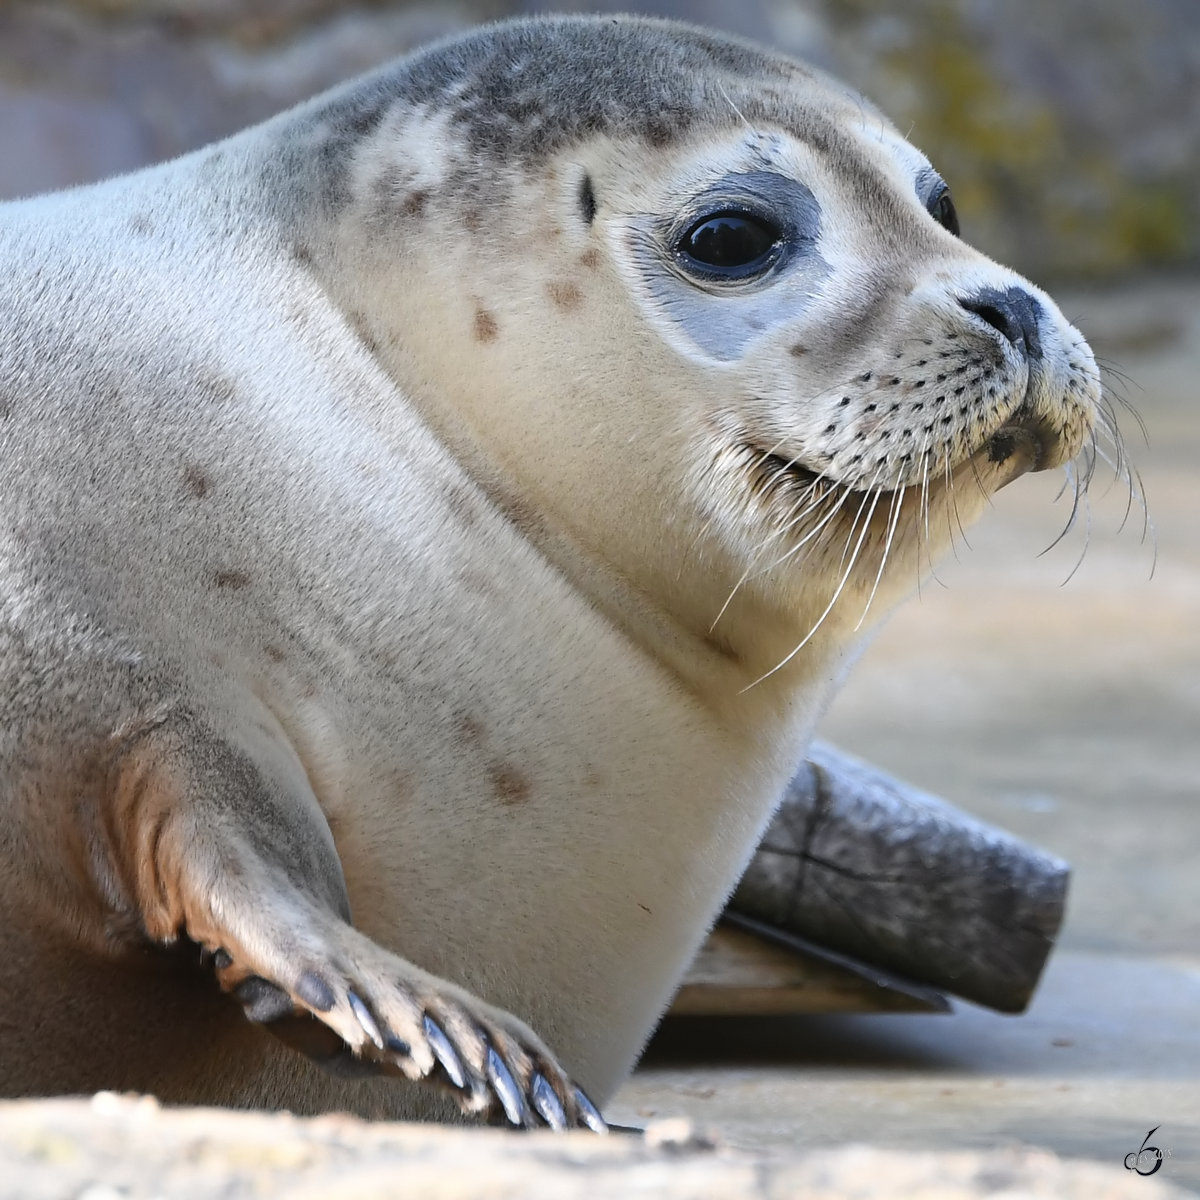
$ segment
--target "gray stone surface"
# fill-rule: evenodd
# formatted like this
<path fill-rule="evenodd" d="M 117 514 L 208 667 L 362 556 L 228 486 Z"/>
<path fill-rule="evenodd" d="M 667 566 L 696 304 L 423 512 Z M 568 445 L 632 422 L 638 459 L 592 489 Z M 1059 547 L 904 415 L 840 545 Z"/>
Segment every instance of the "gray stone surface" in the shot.
<path fill-rule="evenodd" d="M 21 1200 L 207 1200 L 286 1195 L 291 1200 L 597 1200 L 645 1196 L 663 1200 L 911 1200 L 1177 1200 L 1183 1193 L 1159 1179 L 1114 1176 L 1101 1165 L 1064 1162 L 1049 1154 L 1015 1149 L 984 1154 L 904 1153 L 859 1146 L 801 1154 L 786 1152 L 758 1155 L 713 1145 L 682 1122 L 663 1122 L 639 1136 L 525 1134 L 367 1123 L 340 1116 L 303 1121 L 284 1116 L 236 1115 L 214 1110 L 164 1111 L 151 1101 L 102 1095 L 91 1101 L 58 1101 L 0 1104 L 0 1197 Z"/>

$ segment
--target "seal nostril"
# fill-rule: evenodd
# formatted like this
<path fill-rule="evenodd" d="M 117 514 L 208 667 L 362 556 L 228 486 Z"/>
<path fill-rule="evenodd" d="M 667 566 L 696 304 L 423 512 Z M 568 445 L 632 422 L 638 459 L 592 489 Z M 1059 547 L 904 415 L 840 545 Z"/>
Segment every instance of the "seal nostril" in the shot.
<path fill-rule="evenodd" d="M 976 304 L 965 302 L 962 306 L 974 313 L 995 328 L 1010 340 L 1015 340 L 1012 335 L 1010 323 L 1004 313 L 996 307 L 985 304 Z"/>
<path fill-rule="evenodd" d="M 1035 298 L 1021 288 L 1011 287 L 1006 290 L 987 288 L 973 296 L 958 299 L 962 308 L 978 317 L 1000 333 L 1028 359 L 1041 358 L 1039 325 L 1042 308 Z"/>

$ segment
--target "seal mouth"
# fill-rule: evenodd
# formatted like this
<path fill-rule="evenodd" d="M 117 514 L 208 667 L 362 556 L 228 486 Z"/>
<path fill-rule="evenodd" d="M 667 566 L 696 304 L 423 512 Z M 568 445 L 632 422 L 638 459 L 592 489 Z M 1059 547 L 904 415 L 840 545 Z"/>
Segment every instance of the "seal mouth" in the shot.
<path fill-rule="evenodd" d="M 978 449 L 951 468 L 956 471 L 972 462 L 985 462 L 1001 470 L 1002 478 L 997 487 L 1003 487 L 1026 474 L 1048 469 L 1055 464 L 1055 450 L 1060 440 L 1058 432 L 1044 420 L 1021 409 L 985 438 Z M 921 486 L 919 481 L 897 482 L 889 486 L 864 487 L 812 470 L 796 460 L 755 445 L 747 440 L 739 445 L 752 464 L 752 480 L 758 490 L 771 493 L 783 487 L 793 492 L 802 491 L 810 494 L 820 485 L 834 486 L 854 494 L 876 494 L 882 496 L 914 486 Z M 927 482 L 936 487 L 940 473 L 934 473 Z"/>
<path fill-rule="evenodd" d="M 1047 426 L 1046 422 L 1025 411 L 1020 411 L 988 437 L 984 448 L 988 463 L 1008 469 L 1001 488 L 1025 474 L 1039 471 L 1051 466 L 1052 448 L 1056 442 L 1055 431 Z"/>
<path fill-rule="evenodd" d="M 751 481 L 755 488 L 762 492 L 777 492 L 781 487 L 793 491 L 810 492 L 821 484 L 833 485 L 838 483 L 832 477 L 812 471 L 793 459 L 768 451 L 749 442 L 742 442 L 739 448 L 751 463 Z"/>

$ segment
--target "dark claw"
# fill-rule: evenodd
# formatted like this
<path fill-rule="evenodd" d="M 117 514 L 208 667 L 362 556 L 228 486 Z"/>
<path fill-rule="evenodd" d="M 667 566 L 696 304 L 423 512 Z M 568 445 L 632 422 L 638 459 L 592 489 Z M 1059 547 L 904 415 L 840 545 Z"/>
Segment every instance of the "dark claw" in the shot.
<path fill-rule="evenodd" d="M 466 1076 L 461 1062 L 449 1039 L 442 1028 L 429 1016 L 425 1015 L 423 1023 L 425 1033 L 435 1057 L 442 1067 L 451 1083 L 460 1090 L 465 1089 L 467 1085 Z"/>
<path fill-rule="evenodd" d="M 501 1104 L 511 1125 L 521 1127 L 524 1123 L 524 1111 L 519 1090 L 515 1080 L 500 1056 L 493 1047 L 488 1046 L 485 1062 L 487 1077 Z"/>
<path fill-rule="evenodd" d="M 581 1089 L 575 1088 L 575 1095 L 576 1102 L 580 1110 L 579 1124 L 595 1133 L 604 1134 L 608 1133 L 608 1128 L 600 1113 Z"/>
<path fill-rule="evenodd" d="M 335 996 L 329 984 L 314 971 L 309 970 L 302 973 L 295 986 L 295 994 L 313 1010 L 324 1013 L 331 1010 L 335 1003 Z"/>
<path fill-rule="evenodd" d="M 259 976 L 249 976 L 240 982 L 234 990 L 234 995 L 243 1006 L 246 1018 L 255 1023 L 268 1024 L 292 1015 L 294 1011 L 292 1000 L 286 992 Z"/>
<path fill-rule="evenodd" d="M 542 1118 L 546 1125 L 557 1131 L 564 1131 L 567 1127 L 566 1114 L 555 1092 L 546 1079 L 539 1073 L 534 1073 L 530 1089 L 530 1099 L 535 1110 Z"/>
<path fill-rule="evenodd" d="M 384 1049 L 384 1041 L 377 1024 L 364 1003 L 354 992 L 350 991 L 347 995 L 349 1005 L 356 1019 L 363 1030 L 378 1049 Z"/>
<path fill-rule="evenodd" d="M 407 1042 L 393 1034 L 389 1033 L 385 1036 L 386 1048 L 395 1055 L 406 1058 L 411 1057 L 411 1047 Z"/>

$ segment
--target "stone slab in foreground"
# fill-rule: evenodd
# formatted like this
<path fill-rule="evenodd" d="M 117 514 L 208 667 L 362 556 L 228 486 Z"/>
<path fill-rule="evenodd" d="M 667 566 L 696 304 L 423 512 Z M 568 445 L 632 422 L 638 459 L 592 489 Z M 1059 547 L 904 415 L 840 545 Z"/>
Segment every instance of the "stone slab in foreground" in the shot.
<path fill-rule="evenodd" d="M 102 1094 L 91 1100 L 54 1100 L 0 1103 L 0 1197 L 13 1200 L 199 1200 L 286 1196 L 291 1200 L 469 1200 L 566 1200 L 644 1196 L 672 1200 L 718 1197 L 724 1200 L 974 1200 L 985 1197 L 1028 1200 L 1175 1200 L 1190 1194 L 1157 1179 L 1137 1177 L 1115 1165 L 1063 1161 L 1044 1151 L 1018 1148 L 981 1154 L 885 1151 L 863 1146 L 764 1157 L 722 1148 L 692 1134 L 685 1122 L 659 1122 L 642 1135 L 514 1134 L 491 1130 L 365 1122 L 341 1115 L 310 1119 L 209 1109 L 163 1110 L 152 1100 Z"/>

